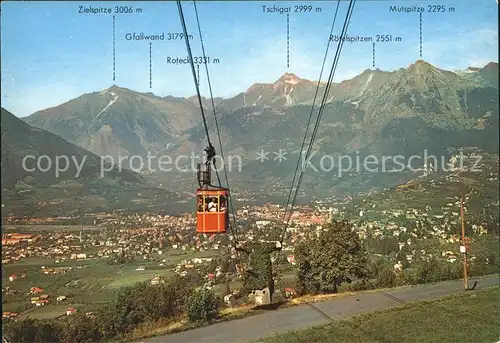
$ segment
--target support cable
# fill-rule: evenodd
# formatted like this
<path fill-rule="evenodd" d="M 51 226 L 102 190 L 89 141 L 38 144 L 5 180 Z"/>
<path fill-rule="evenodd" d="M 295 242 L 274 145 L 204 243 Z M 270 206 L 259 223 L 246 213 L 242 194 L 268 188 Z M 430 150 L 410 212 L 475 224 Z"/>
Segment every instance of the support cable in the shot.
<path fill-rule="evenodd" d="M 314 112 L 314 108 L 319 90 L 321 86 L 321 81 L 328 54 L 330 44 L 331 40 L 330 37 L 332 36 L 336 21 L 338 11 L 340 3 L 340 0 L 338 0 L 330 32 L 325 53 L 323 60 L 321 69 L 320 74 L 316 88 L 310 113 L 307 124 L 298 158 L 296 167 L 294 172 L 294 176 L 292 182 L 288 195 L 283 215 L 283 222 L 286 217 L 288 207 L 290 203 L 292 196 L 293 189 L 297 175 L 298 170 L 300 165 L 300 158 L 302 155 L 304 149 L 307 136 L 312 117 Z"/>
<path fill-rule="evenodd" d="M 309 156 L 312 150 L 316 136 L 323 113 L 328 97 L 329 92 L 332 84 L 334 75 L 337 67 L 344 41 L 351 18 L 353 9 L 354 8 L 355 0 L 350 0 L 350 1 L 343 27 L 339 42 L 337 47 L 327 84 L 319 110 L 318 116 L 315 125 L 306 155 L 306 161 Z M 293 199 L 291 203 L 290 209 L 286 223 L 283 229 L 280 241 L 281 245 L 283 241 L 286 231 L 288 225 L 291 218 L 292 212 L 305 171 L 304 168 L 300 174 L 299 178 Z"/>
<path fill-rule="evenodd" d="M 208 127 L 205 115 L 201 96 L 197 80 L 195 68 L 192 56 L 191 47 L 190 47 L 188 35 L 181 3 L 180 1 L 177 1 L 177 4 L 180 18 L 183 29 L 188 55 L 190 62 L 193 78 L 195 84 L 197 95 L 198 100 L 202 116 L 204 126 L 207 137 L 208 142 L 208 146 L 213 148 L 210 138 Z"/>

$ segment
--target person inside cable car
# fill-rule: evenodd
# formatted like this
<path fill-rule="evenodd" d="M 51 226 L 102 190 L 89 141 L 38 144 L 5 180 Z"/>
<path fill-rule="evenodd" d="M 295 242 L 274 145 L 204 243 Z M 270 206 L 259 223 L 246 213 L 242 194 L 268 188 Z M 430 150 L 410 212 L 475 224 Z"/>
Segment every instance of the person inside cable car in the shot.
<path fill-rule="evenodd" d="M 211 212 L 217 212 L 217 203 L 215 198 L 212 198 L 208 205 L 208 211 Z"/>
<path fill-rule="evenodd" d="M 198 212 L 204 212 L 204 208 L 205 208 L 203 200 L 203 198 L 204 197 L 200 196 L 198 198 Z"/>
<path fill-rule="evenodd" d="M 220 212 L 222 212 L 226 211 L 226 202 L 225 197 L 221 196 L 220 201 Z"/>

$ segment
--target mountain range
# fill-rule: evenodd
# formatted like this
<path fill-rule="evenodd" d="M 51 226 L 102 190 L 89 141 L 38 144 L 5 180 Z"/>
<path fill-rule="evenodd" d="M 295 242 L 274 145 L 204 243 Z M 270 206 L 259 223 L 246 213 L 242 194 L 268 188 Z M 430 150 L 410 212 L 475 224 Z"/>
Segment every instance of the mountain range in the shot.
<path fill-rule="evenodd" d="M 439 69 L 421 59 L 407 67 L 390 72 L 378 70 L 366 70 L 352 79 L 332 84 L 314 146 L 316 166 L 321 155 L 331 156 L 403 155 L 422 154 L 425 149 L 432 153 L 448 157 L 461 146 L 476 146 L 487 152 L 498 153 L 499 106 L 498 95 L 498 63 L 490 63 L 481 68 L 472 68 L 456 72 Z M 40 111 L 22 119 L 28 124 L 61 137 L 68 142 L 100 156 L 110 155 L 116 160 L 121 156 L 167 155 L 173 158 L 193 153 L 200 155 L 207 142 L 197 98 L 160 97 L 150 93 L 140 93 L 114 85 L 108 89 L 83 95 L 58 106 Z M 233 186 L 238 190 L 289 187 L 315 94 L 318 82 L 303 79 L 287 72 L 275 82 L 254 84 L 245 91 L 229 99 L 214 98 L 217 120 L 224 154 L 241 160 L 241 170 L 228 172 Z M 349 172 L 341 177 L 332 176 L 332 172 L 307 172 L 304 183 L 311 193 L 346 193 L 393 185 L 416 176 L 411 173 L 394 174 Z M 195 173 L 155 172 L 144 170 L 141 177 L 169 190 L 193 190 L 196 186 Z M 217 132 L 210 99 L 203 98 L 203 103 L 212 140 L 220 153 Z M 326 83 L 320 83 L 309 136 L 326 88 Z M 266 163 L 256 160 L 256 153 L 262 149 L 269 153 Z M 280 148 L 286 153 L 286 160 L 279 161 L 273 160 Z M 181 166 L 191 164 L 184 159 Z M 6 172 L 17 175 L 13 169 Z"/>
<path fill-rule="evenodd" d="M 1 155 L 2 215 L 33 215 L 48 214 L 59 215 L 74 212 L 86 212 L 89 207 L 95 210 L 107 210 L 134 206 L 134 202 L 143 204 L 141 206 L 148 207 L 153 199 L 175 198 L 175 194 L 158 188 L 151 184 L 139 174 L 126 169 L 121 170 L 106 163 L 98 156 L 84 149 L 70 143 L 58 136 L 39 128 L 28 125 L 8 111 L 1 108 Z M 56 172 L 56 163 L 59 167 Z"/>
<path fill-rule="evenodd" d="M 406 68 L 390 72 L 367 70 L 354 78 L 331 86 L 324 117 L 323 134 L 339 132 L 342 136 L 352 136 L 345 146 L 347 150 L 367 145 L 394 118 L 421 118 L 427 125 L 447 130 L 461 130 L 495 123 L 495 118 L 485 119 L 498 109 L 498 63 L 491 63 L 482 68 L 470 68 L 465 72 L 452 72 L 439 69 L 426 62 L 420 60 Z M 198 104 L 195 98 L 158 97 L 150 93 L 139 93 L 115 86 L 105 90 L 83 95 L 56 107 L 39 111 L 23 119 L 30 125 L 41 128 L 58 135 L 72 143 L 100 155 L 161 153 L 167 148 L 167 144 L 180 148 L 200 148 L 196 144 L 205 139 Z M 224 140 L 228 143 L 224 150 L 237 150 L 246 144 L 240 138 L 261 144 L 267 135 L 289 138 L 303 135 L 317 83 L 286 73 L 273 84 L 255 84 L 246 91 L 228 99 L 218 98 L 214 100 Z M 204 105 L 211 128 L 215 129 L 209 100 L 204 98 Z M 324 93 L 326 84 L 321 84 L 316 102 L 317 106 Z"/>

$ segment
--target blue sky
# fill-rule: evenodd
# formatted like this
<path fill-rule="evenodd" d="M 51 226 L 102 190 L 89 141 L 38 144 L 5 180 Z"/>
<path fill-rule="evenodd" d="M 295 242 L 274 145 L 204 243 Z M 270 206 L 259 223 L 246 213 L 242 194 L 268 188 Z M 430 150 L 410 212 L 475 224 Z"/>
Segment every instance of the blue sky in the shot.
<path fill-rule="evenodd" d="M 152 42 L 152 89 L 149 85 L 149 43 L 145 41 L 126 41 L 125 33 L 157 34 L 182 31 L 175 2 L 1 2 L 1 92 L 2 106 L 21 117 L 42 109 L 55 106 L 86 93 L 105 89 L 114 84 L 142 92 L 152 92 L 157 95 L 192 96 L 195 90 L 189 65 L 169 65 L 165 63 L 166 57 L 187 57 L 184 40 Z M 275 82 L 284 72 L 291 72 L 303 78 L 317 81 L 335 8 L 337 1 L 302 2 L 239 1 L 197 1 L 207 57 L 220 59 L 220 63 L 209 65 L 214 96 L 230 97 L 244 91 L 257 82 Z M 498 61 L 498 4 L 496 0 L 418 1 L 377 1 L 357 0 L 347 35 L 375 36 L 379 33 L 402 37 L 403 42 L 376 44 L 376 67 L 383 70 L 393 70 L 407 66 L 419 58 L 419 13 L 389 13 L 389 5 L 422 6 L 427 12 L 427 6 L 434 3 L 455 8 L 454 13 L 423 13 L 423 59 L 442 69 L 464 69 L 470 66 L 482 66 L 491 61 Z M 345 43 L 335 77 L 336 81 L 351 78 L 366 69 L 372 68 L 372 43 Z M 116 81 L 113 81 L 112 42 L 112 14 L 78 14 L 79 5 L 114 8 L 117 4 L 142 8 L 142 14 L 116 14 Z M 290 13 L 290 67 L 287 69 L 287 39 L 286 14 L 262 13 L 262 5 L 286 7 L 305 4 L 323 8 L 321 13 Z M 187 0 L 183 5 L 188 32 L 194 36 L 191 45 L 194 55 L 202 55 L 192 2 Z M 338 34 L 349 2 L 342 0 L 334 34 Z M 203 95 L 208 96 L 208 89 L 202 68 L 201 89 Z"/>

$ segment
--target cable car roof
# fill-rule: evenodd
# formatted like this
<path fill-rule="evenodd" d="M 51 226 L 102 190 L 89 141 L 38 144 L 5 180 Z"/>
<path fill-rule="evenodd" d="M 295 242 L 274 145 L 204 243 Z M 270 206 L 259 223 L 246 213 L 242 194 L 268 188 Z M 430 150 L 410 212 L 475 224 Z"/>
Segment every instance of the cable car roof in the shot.
<path fill-rule="evenodd" d="M 199 191 L 229 191 L 229 189 L 227 188 L 211 185 L 205 184 L 196 190 Z"/>

